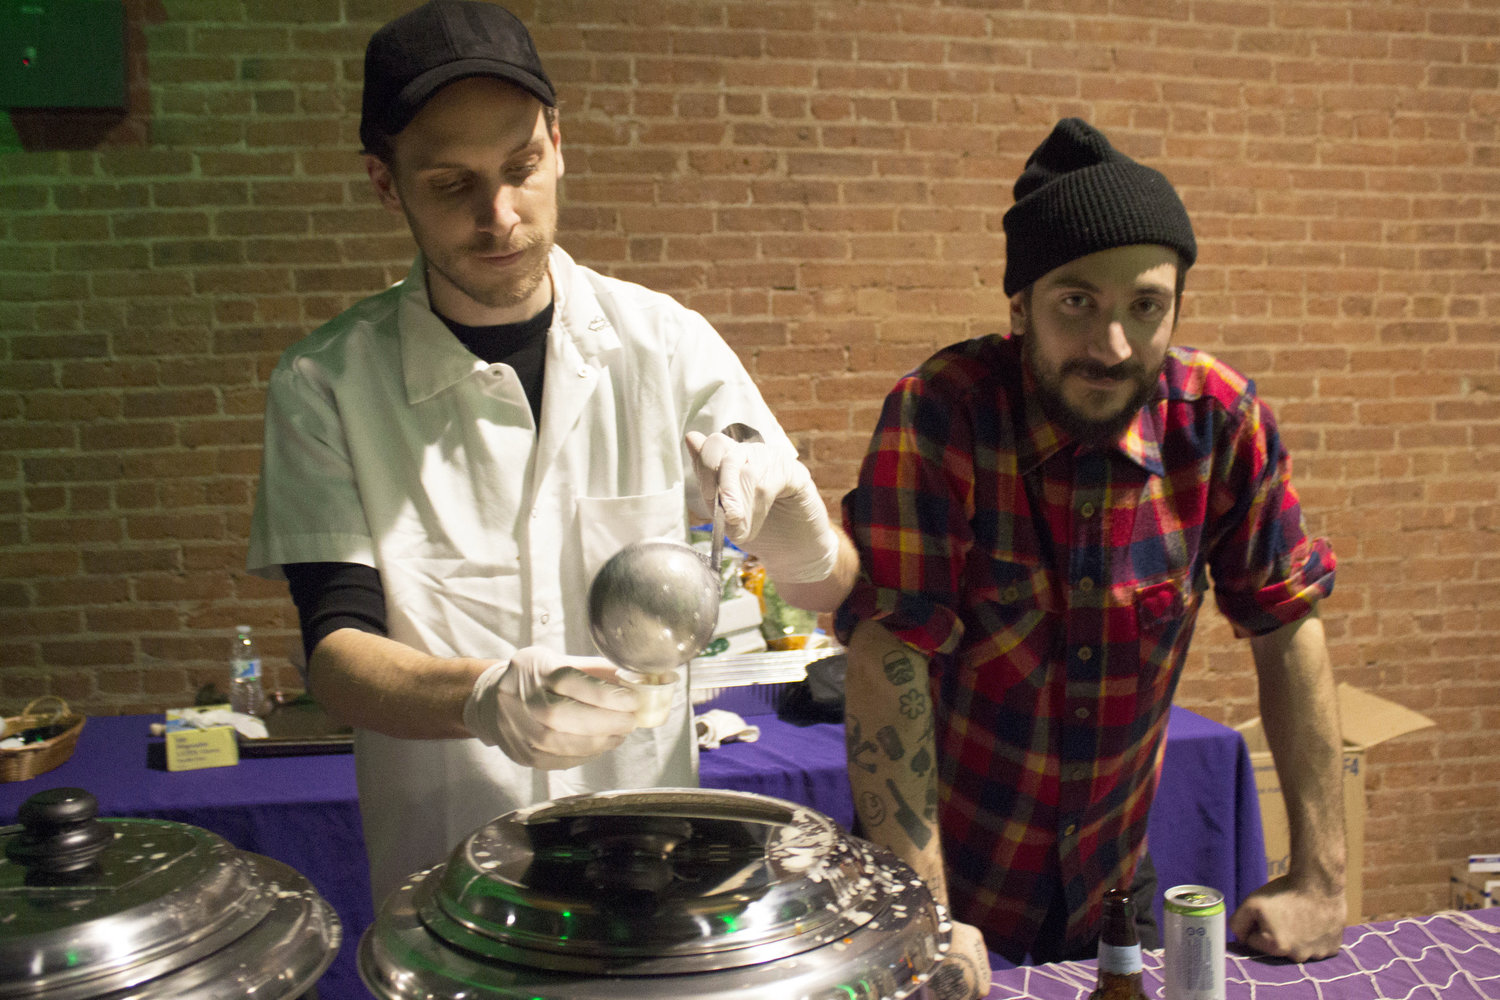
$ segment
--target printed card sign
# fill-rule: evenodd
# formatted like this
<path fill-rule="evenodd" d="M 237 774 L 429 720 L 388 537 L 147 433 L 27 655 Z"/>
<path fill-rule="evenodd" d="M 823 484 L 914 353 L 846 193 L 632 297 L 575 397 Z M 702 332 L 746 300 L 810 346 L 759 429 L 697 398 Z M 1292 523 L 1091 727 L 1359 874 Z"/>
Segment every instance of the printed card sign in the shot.
<path fill-rule="evenodd" d="M 230 725 L 205 724 L 204 716 L 209 712 L 224 712 L 229 706 L 216 705 L 196 708 L 173 709 L 167 711 L 165 734 L 167 765 L 169 771 L 180 771 L 234 765 L 240 760 L 235 727 Z"/>

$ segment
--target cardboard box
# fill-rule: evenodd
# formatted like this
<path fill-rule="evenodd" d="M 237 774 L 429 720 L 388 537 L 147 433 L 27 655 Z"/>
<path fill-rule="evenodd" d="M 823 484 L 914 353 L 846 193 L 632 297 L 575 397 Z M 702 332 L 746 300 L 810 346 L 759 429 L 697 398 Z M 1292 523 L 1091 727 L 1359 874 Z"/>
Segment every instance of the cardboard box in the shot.
<path fill-rule="evenodd" d="M 1471 870 L 1467 865 L 1454 865 L 1450 877 L 1450 908 L 1456 910 L 1469 910 L 1500 906 L 1500 872 Z"/>
<path fill-rule="evenodd" d="M 1397 704 L 1347 684 L 1338 685 L 1344 750 L 1343 761 L 1347 859 L 1347 919 L 1350 924 L 1362 922 L 1362 880 L 1365 813 L 1365 752 L 1369 747 L 1434 724 L 1430 719 Z M 1237 726 L 1247 742 L 1256 781 L 1265 845 L 1268 875 L 1271 879 L 1287 873 L 1289 858 L 1289 838 L 1288 821 L 1280 783 L 1259 717 Z"/>

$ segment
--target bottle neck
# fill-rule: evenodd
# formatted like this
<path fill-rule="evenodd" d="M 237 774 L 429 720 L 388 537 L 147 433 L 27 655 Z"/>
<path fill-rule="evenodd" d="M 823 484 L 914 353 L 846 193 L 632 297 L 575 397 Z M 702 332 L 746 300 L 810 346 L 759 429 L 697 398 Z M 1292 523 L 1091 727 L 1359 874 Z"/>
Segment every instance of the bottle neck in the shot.
<path fill-rule="evenodd" d="M 1139 975 L 1143 969 L 1142 952 L 1140 944 L 1124 945 L 1113 945 L 1101 942 L 1098 947 L 1098 966 L 1101 976 L 1107 973 L 1124 976 Z"/>

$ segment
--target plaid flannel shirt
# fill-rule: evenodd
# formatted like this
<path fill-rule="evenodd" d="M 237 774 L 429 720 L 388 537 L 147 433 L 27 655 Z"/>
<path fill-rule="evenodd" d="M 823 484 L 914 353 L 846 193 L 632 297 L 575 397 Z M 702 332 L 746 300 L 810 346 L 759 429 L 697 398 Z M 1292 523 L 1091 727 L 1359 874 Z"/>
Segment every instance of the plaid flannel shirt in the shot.
<path fill-rule="evenodd" d="M 930 657 L 940 789 L 939 820 L 954 914 L 984 930 L 990 948 L 1017 962 L 1026 954 L 1059 887 L 1068 905 L 1067 947 L 1089 946 L 1105 890 L 1128 886 L 1145 845 L 1147 818 L 1157 783 L 1169 707 L 1209 578 L 1217 604 L 1240 635 L 1262 634 L 1299 619 L 1332 590 L 1335 559 L 1325 539 L 1308 539 L 1273 416 L 1245 377 L 1202 351 L 1170 348 L 1158 394 L 1112 448 L 1080 448 L 1043 414 L 1017 338 L 997 335 L 952 345 L 896 384 L 886 401 L 856 488 L 844 498 L 844 524 L 861 552 L 862 578 L 837 615 L 836 630 L 845 643 L 857 622 L 876 619 L 902 641 Z"/>

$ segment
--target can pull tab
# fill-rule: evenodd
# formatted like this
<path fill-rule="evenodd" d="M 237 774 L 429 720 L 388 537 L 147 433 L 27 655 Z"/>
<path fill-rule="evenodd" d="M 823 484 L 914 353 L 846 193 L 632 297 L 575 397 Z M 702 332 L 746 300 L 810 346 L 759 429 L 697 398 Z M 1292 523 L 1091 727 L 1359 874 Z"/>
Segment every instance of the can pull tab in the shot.
<path fill-rule="evenodd" d="M 6 846 L 6 858 L 27 869 L 29 881 L 82 874 L 90 868 L 116 835 L 108 826 L 97 819 L 98 805 L 96 797 L 84 789 L 64 787 L 40 792 L 28 798 L 18 810 L 18 819 L 24 830 Z"/>

